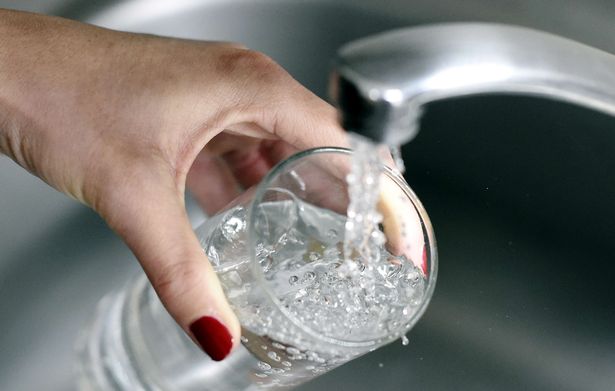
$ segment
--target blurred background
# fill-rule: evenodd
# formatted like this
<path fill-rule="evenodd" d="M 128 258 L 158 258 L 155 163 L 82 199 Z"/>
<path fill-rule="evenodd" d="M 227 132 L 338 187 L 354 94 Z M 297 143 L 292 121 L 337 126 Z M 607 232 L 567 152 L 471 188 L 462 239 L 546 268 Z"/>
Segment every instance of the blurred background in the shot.
<path fill-rule="evenodd" d="M 408 181 L 428 209 L 436 232 L 440 257 L 439 279 L 431 307 L 409 335 L 410 345 L 393 344 L 346 365 L 300 388 L 304 390 L 494 390 L 615 390 L 615 239 L 615 118 L 553 101 L 500 95 L 443 101 L 427 107 L 418 137 L 403 149 Z M 63 16 L 116 29 L 200 39 L 237 41 L 269 54 L 305 85 L 324 98 L 331 59 L 339 46 L 349 40 L 396 27 L 445 21 L 486 21 L 517 24 L 552 32 L 615 53 L 615 3 L 609 0 L 467 0 L 463 2 L 447 0 L 357 0 L 319 1 L 229 0 L 225 1 L 185 0 L 169 1 L 0 0 L 0 6 Z M 130 252 L 93 212 L 44 185 L 5 157 L 0 157 L 0 390 L 72 390 L 73 342 L 103 294 L 120 285 L 139 269 Z M 194 221 L 204 218 L 191 201 L 188 210 Z"/>

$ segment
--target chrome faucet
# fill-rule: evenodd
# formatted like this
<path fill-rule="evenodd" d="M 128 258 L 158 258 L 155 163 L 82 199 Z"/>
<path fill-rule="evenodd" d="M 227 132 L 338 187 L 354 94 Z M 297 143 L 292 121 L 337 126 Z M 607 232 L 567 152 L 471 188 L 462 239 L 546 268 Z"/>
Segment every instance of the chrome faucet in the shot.
<path fill-rule="evenodd" d="M 375 141 L 397 146 L 409 141 L 418 133 L 418 121 L 423 104 L 446 98 L 488 93 L 505 93 L 541 96 L 577 104 L 615 116 L 615 55 L 560 37 L 530 29 L 496 24 L 469 23 L 452 23 L 396 30 L 349 43 L 339 51 L 331 81 L 331 94 L 339 109 L 341 123 L 345 129 L 364 135 Z"/>

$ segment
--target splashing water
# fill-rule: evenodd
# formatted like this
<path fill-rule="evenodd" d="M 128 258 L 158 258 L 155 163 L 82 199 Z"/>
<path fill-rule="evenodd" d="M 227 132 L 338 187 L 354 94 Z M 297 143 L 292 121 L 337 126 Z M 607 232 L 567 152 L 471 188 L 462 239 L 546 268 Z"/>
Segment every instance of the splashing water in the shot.
<path fill-rule="evenodd" d="M 385 242 L 384 234 L 380 231 L 378 226 L 382 221 L 382 216 L 377 209 L 377 205 L 380 194 L 380 171 L 381 161 L 379 147 L 360 136 L 351 135 L 351 145 L 353 150 L 351 170 L 346 179 L 348 186 L 349 204 L 347 210 L 347 219 L 345 224 L 344 251 L 344 262 L 339 272 L 344 276 L 357 279 L 361 273 L 379 263 L 380 259 L 380 250 Z"/>

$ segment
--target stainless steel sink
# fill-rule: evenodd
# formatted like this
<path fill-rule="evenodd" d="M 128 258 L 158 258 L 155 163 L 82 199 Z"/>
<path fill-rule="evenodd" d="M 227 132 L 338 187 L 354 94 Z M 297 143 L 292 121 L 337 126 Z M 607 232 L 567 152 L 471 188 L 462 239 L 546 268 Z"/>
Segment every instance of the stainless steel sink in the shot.
<path fill-rule="evenodd" d="M 408 180 L 428 209 L 438 237 L 440 260 L 439 283 L 429 310 L 410 335 L 410 345 L 394 344 L 352 362 L 302 387 L 301 390 L 390 390 L 413 389 L 440 390 L 606 390 L 615 388 L 615 303 L 612 299 L 615 263 L 615 119 L 574 106 L 544 100 L 500 95 L 443 101 L 428 105 L 418 138 L 403 148 Z M 476 20 L 511 23 L 547 30 L 615 53 L 615 3 L 604 1 L 519 0 L 515 2 L 476 0 L 461 3 L 448 0 L 386 1 L 207 1 L 203 0 L 98 2 L 58 1 L 0 1 L 0 4 L 58 14 L 114 28 L 201 39 L 240 41 L 273 57 L 308 87 L 324 97 L 330 62 L 336 48 L 346 41 L 390 28 L 437 21 Z M 138 269 L 128 250 L 92 212 L 55 192 L 4 158 L 0 158 L 0 390 L 72 390 L 73 342 L 101 295 L 122 283 Z M 195 221 L 204 218 L 191 202 L 188 209 Z"/>

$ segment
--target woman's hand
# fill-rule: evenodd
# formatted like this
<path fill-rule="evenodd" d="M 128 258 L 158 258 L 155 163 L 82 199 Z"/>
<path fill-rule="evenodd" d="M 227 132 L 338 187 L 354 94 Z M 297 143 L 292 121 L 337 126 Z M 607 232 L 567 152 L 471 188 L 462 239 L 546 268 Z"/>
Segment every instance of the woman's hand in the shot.
<path fill-rule="evenodd" d="M 0 151 L 57 189 L 95 209 L 124 240 L 138 259 L 165 306 L 178 323 L 216 360 L 223 359 L 239 341 L 240 327 L 225 298 L 218 280 L 190 226 L 184 207 L 184 191 L 187 184 L 207 212 L 213 213 L 233 198 L 244 188 L 258 182 L 271 165 L 295 150 L 324 145 L 345 145 L 345 138 L 336 121 L 334 109 L 293 80 L 286 72 L 266 56 L 234 45 L 180 40 L 112 31 L 61 19 L 0 10 Z"/>

